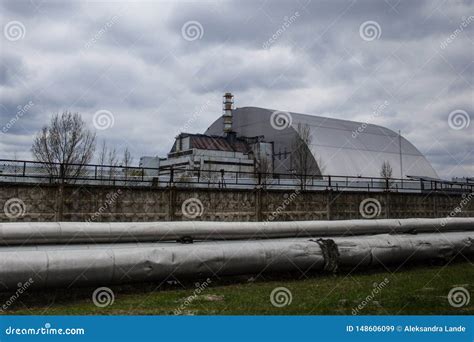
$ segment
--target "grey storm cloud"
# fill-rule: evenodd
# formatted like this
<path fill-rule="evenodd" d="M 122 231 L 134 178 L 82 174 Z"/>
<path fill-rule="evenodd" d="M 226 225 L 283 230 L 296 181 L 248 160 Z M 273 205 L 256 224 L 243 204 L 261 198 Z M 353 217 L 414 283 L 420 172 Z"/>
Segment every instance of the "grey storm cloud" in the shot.
<path fill-rule="evenodd" d="M 474 108 L 473 97 L 474 7 L 472 1 L 288 1 L 240 1 L 222 0 L 197 2 L 129 1 L 114 2 L 84 1 L 1 0 L 0 35 L 0 158 L 20 157 L 31 160 L 30 148 L 32 137 L 48 121 L 52 114 L 68 110 L 81 113 L 91 127 L 94 114 L 100 110 L 110 111 L 114 117 L 114 125 L 106 130 L 98 130 L 96 135 L 121 149 L 129 147 L 137 160 L 142 155 L 165 155 L 170 149 L 174 136 L 180 131 L 203 132 L 221 113 L 221 94 L 226 91 L 234 92 L 237 106 L 258 106 L 373 123 L 399 130 L 424 153 L 443 178 L 474 175 Z M 453 129 L 448 116 L 460 110 L 466 112 L 470 125 L 461 129 Z M 387 105 L 379 115 L 373 115 L 374 108 L 387 101 Z M 7 30 L 13 23 L 21 23 L 16 32 Z M 372 32 L 361 30 L 370 22 Z M 193 22 L 195 32 L 184 29 Z M 25 113 L 19 111 L 32 102 Z"/>

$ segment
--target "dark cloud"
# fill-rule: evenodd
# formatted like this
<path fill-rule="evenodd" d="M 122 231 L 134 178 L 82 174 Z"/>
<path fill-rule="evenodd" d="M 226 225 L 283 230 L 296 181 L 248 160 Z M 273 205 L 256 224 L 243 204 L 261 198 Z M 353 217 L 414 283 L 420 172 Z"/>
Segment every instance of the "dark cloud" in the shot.
<path fill-rule="evenodd" d="M 27 74 L 25 69 L 25 65 L 21 56 L 4 53 L 2 56 L 2 62 L 0 65 L 0 85 L 7 87 L 13 87 L 20 82 L 25 78 Z"/>
<path fill-rule="evenodd" d="M 46 0 L 2 0 L 0 9 L 1 8 L 12 17 L 14 16 L 29 17 L 38 15 L 41 16 L 49 15 L 47 16 L 70 14 L 76 11 L 79 11 L 81 7 L 81 2 L 77 1 L 66 1 L 54 0 L 50 1 Z"/>
<path fill-rule="evenodd" d="M 16 1 L 1 2 L 2 33 L 8 23 L 19 20 L 25 29 L 24 38 L 11 41 L 3 34 L 0 38 L 0 127 L 9 126 L 8 133 L 1 133 L 0 150 L 1 157 L 31 158 L 29 150 L 33 134 L 55 113 L 65 110 L 78 111 L 92 127 L 94 112 L 103 109 L 113 112 L 114 126 L 96 134 L 119 148 L 129 147 L 135 154 L 135 162 L 142 155 L 165 155 L 171 146 L 173 137 L 181 130 L 203 132 L 220 114 L 220 96 L 225 91 L 234 91 L 237 106 L 259 106 L 368 122 L 399 130 L 425 154 L 442 177 L 474 174 L 473 138 L 474 134 L 473 76 L 474 7 L 472 1 L 309 1 L 239 1 L 173 2 Z M 457 110 L 467 111 L 471 125 L 457 131 L 449 126 L 449 113 Z M 374 40 L 361 39 L 360 26 L 373 21 L 381 28 Z M 183 37 L 183 24 L 196 21 L 202 28 L 197 38 Z M 385 101 L 389 103 L 380 115 L 373 115 L 374 107 Z M 31 102 L 35 104 L 16 121 L 19 108 Z"/>

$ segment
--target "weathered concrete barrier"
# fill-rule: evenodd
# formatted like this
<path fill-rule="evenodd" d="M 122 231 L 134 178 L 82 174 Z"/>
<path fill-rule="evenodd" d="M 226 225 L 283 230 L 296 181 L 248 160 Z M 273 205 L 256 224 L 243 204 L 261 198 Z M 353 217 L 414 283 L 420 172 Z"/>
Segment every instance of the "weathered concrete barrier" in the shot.
<path fill-rule="evenodd" d="M 63 189 L 57 184 L 28 184 L 0 183 L 0 222 L 79 222 L 145 222 L 168 221 L 232 221 L 237 222 L 270 221 L 339 220 L 373 218 L 373 219 L 408 218 L 474 217 L 474 194 L 460 194 L 445 192 L 422 193 L 323 191 L 313 191 L 254 189 L 219 189 L 128 187 L 97 185 L 64 185 Z M 367 213 L 364 208 L 374 210 Z M 196 210 L 191 213 L 188 209 Z"/>

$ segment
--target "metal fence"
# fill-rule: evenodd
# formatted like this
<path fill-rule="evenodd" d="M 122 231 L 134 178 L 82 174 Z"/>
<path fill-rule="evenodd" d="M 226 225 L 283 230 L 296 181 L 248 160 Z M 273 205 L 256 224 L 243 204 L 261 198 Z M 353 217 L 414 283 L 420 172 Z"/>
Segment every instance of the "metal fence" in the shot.
<path fill-rule="evenodd" d="M 344 191 L 374 191 L 427 192 L 469 193 L 474 191 L 474 182 L 457 182 L 418 178 L 414 179 L 406 179 L 327 175 L 306 175 L 287 173 L 266 173 L 214 170 L 169 169 L 165 170 L 156 168 L 89 164 L 85 165 L 75 164 L 46 163 L 32 161 L 0 159 L 0 182 L 30 183 L 52 183 L 129 186 L 142 186 L 165 187 L 171 186 L 205 188 L 239 188 L 243 189 L 256 188 L 279 189 L 329 190 Z"/>

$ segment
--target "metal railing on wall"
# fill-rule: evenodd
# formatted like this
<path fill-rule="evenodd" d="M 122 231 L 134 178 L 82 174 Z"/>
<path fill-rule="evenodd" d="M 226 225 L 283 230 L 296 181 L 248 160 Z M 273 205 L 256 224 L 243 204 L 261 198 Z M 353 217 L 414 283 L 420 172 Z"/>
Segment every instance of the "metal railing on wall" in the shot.
<path fill-rule="evenodd" d="M 243 189 L 256 188 L 279 189 L 325 190 L 346 191 L 378 191 L 425 192 L 468 193 L 474 191 L 474 182 L 457 182 L 420 178 L 416 179 L 404 178 L 406 179 L 389 178 L 328 175 L 319 175 L 288 173 L 270 173 L 217 170 L 207 170 L 178 168 L 158 169 L 160 168 L 90 164 L 85 165 L 73 164 L 47 163 L 34 161 L 0 159 L 0 182 L 33 183 L 51 183 L 128 186 L 181 187 L 214 188 L 239 188 Z"/>

